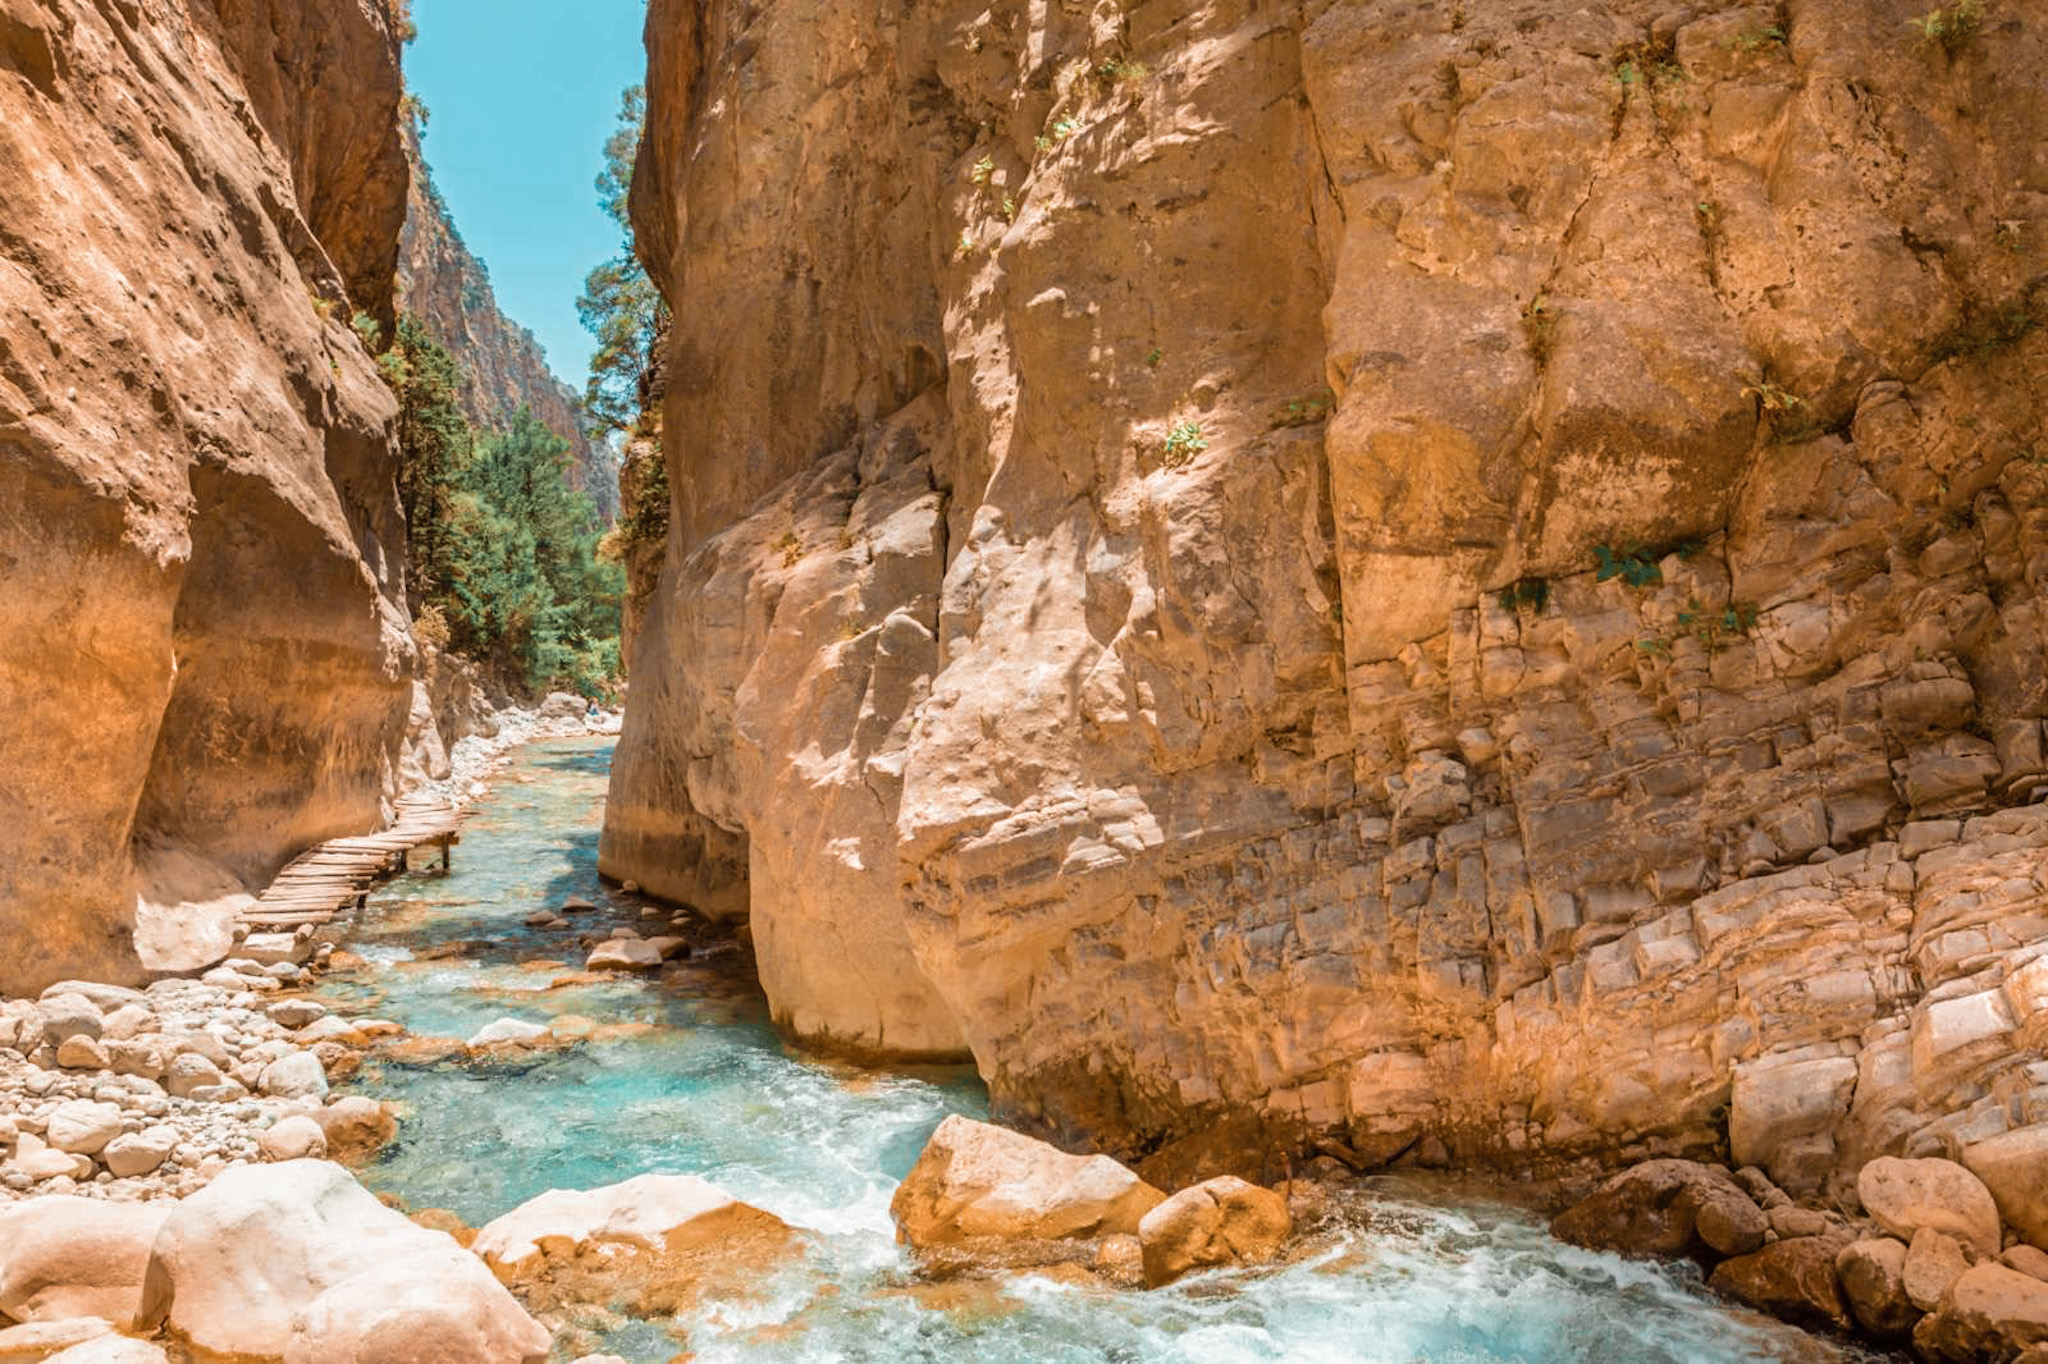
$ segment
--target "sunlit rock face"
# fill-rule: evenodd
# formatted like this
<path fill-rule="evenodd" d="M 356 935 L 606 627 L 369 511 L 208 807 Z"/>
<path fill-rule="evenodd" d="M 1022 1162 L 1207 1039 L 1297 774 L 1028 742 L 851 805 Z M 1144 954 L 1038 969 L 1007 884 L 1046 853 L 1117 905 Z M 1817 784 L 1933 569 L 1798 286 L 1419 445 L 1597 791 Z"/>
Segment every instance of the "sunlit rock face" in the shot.
<path fill-rule="evenodd" d="M 640 638 L 602 852 L 607 872 L 751 923 L 771 1003 L 796 1035 L 875 1053 L 971 1050 L 1008 1118 L 1166 1160 L 1315 1137 L 1383 1162 L 1433 1132 L 1465 1160 L 1629 1156 L 1738 1142 L 1786 1182 L 1807 1186 L 1880 1151 L 1920 1151 L 2048 1119 L 2048 1086 L 2023 1067 L 2045 1003 L 2020 970 L 2048 933 L 2043 735 L 2048 263 L 2048 30 L 2006 8 L 1953 48 L 1921 39 L 1902 5 L 1156 4 L 1139 7 L 653 3 L 650 125 L 635 190 L 640 247 L 677 308 L 664 434 L 676 507 L 665 577 Z"/>
<path fill-rule="evenodd" d="M 376 821 L 406 719 L 411 651 L 400 606 L 404 535 L 392 479 L 392 401 L 349 321 L 358 310 L 388 321 L 407 174 L 397 134 L 398 48 L 382 9 L 350 0 L 91 5 L 79 0 L 3 0 L 0 12 L 0 380 L 0 597 L 9 631 L 0 659 L 0 806 L 0 992 L 19 993 L 67 975 L 109 980 L 135 968 L 127 931 L 139 901 L 203 900 L 245 889 L 308 843 Z"/>

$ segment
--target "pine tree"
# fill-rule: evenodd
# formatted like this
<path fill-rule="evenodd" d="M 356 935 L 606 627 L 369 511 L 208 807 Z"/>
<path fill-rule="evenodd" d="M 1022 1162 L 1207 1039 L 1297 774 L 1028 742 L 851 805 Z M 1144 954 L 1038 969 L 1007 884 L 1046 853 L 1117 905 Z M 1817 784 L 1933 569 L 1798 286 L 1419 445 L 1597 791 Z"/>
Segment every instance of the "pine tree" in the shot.
<path fill-rule="evenodd" d="M 617 674 L 623 572 L 596 555 L 600 520 L 588 496 L 570 485 L 570 445 L 523 409 L 504 433 L 477 440 L 459 407 L 460 369 L 415 317 L 402 317 L 394 347 L 379 362 L 400 404 L 398 485 L 409 533 L 414 606 L 444 618 L 451 648 L 535 689 L 568 686 L 593 697 L 608 689 Z"/>
<path fill-rule="evenodd" d="M 400 318 L 393 347 L 379 358 L 380 369 L 400 402 L 398 484 L 411 548 L 412 594 L 417 601 L 430 598 L 447 579 L 455 546 L 451 534 L 456 490 L 473 457 L 473 434 L 460 405 L 460 369 L 451 355 L 433 340 L 420 320 L 409 314 Z"/>
<path fill-rule="evenodd" d="M 633 170 L 644 128 L 646 109 L 644 88 L 635 86 L 622 94 L 619 125 L 604 147 L 604 166 L 596 182 L 600 205 L 627 236 L 618 255 L 590 272 L 577 305 L 582 323 L 599 339 L 586 389 L 585 409 L 596 437 L 630 429 L 639 418 L 642 390 L 666 306 L 634 251 L 629 206 Z"/>

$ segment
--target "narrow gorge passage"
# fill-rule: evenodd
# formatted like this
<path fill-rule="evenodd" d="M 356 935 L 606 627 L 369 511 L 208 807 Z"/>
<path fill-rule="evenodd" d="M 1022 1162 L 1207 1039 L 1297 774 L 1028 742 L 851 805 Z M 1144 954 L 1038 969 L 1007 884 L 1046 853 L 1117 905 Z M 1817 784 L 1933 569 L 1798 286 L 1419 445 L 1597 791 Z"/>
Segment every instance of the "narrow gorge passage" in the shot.
<path fill-rule="evenodd" d="M 2048 0 L 0 0 L 0 1364 L 1227 1364 L 2048 1363 Z"/>
<path fill-rule="evenodd" d="M 1286 1267 L 1212 1277 L 1149 1293 L 1047 1278 L 921 1283 L 895 1239 L 889 1199 L 944 1114 L 986 1115 L 985 1096 L 970 1072 L 868 1072 L 805 1059 L 780 1042 L 733 938 L 693 920 L 690 954 L 653 979 L 578 978 L 579 938 L 619 927 L 668 932 L 668 913 L 643 918 L 648 902 L 599 881 L 594 851 L 612 742 L 558 739 L 524 748 L 468 822 L 453 874 L 417 872 L 380 891 L 346 945 L 363 963 L 329 977 L 322 995 L 406 1029 L 405 1043 L 374 1056 L 344 1089 L 397 1104 L 401 1135 L 360 1173 L 366 1185 L 415 1211 L 439 1207 L 478 1227 L 549 1189 L 594 1189 L 650 1172 L 700 1175 L 802 1230 L 809 1254 L 740 1292 L 667 1317 L 572 1316 L 561 1344 L 615 1354 L 633 1364 L 665 1364 L 682 1345 L 702 1364 L 868 1361 L 998 1364 L 1360 1364 L 1501 1364 L 1584 1359 L 1649 1364 L 1846 1360 L 1863 1356 L 1719 1302 L 1690 1274 L 1575 1249 L 1550 1238 L 1538 1218 L 1448 1184 L 1386 1178 L 1334 1199 Z M 466 1059 L 459 1043 L 506 1018 L 554 1030 L 543 1049 Z M 526 926 L 533 909 L 582 900 L 596 906 L 555 929 Z"/>

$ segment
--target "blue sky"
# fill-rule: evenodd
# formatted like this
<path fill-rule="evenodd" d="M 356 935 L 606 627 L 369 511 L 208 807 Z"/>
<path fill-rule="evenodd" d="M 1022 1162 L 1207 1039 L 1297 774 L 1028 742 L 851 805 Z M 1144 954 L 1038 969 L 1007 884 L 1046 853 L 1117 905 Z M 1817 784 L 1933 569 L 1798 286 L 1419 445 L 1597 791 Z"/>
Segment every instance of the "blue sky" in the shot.
<path fill-rule="evenodd" d="M 501 310 L 539 336 L 554 371 L 581 392 L 594 342 L 576 317 L 575 302 L 587 271 L 619 250 L 621 232 L 598 208 L 594 186 L 604 142 L 615 127 L 620 91 L 643 81 L 645 0 L 413 0 L 418 36 L 405 56 L 409 85 L 431 111 L 425 149 L 437 183 L 468 246 L 488 266 Z"/>

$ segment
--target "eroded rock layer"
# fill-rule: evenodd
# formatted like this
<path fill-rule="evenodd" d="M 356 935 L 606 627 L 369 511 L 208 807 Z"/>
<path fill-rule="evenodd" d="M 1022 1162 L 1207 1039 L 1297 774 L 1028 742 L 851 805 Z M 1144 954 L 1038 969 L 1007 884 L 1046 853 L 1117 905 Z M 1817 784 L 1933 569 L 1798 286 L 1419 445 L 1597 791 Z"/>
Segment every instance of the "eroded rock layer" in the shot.
<path fill-rule="evenodd" d="M 0 1 L 0 455 L 0 600 L 10 640 L 0 655 L 0 806 L 0 991 L 25 994 L 66 975 L 112 980 L 135 966 L 127 932 L 139 902 L 207 899 L 245 888 L 311 841 L 375 825 L 405 725 L 411 653 L 401 599 L 403 532 L 391 475 L 392 400 L 348 323 L 356 309 L 387 319 L 407 175 L 397 132 L 398 49 L 383 9 L 357 0 Z"/>
<path fill-rule="evenodd" d="M 640 638 L 602 852 L 606 871 L 723 915 L 747 913 L 777 1018 L 808 1040 L 886 1054 L 970 1051 L 1012 1118 L 1168 1159 L 1199 1131 L 1332 1142 L 1371 1165 L 1436 1134 L 1466 1159 L 1634 1155 L 1722 1144 L 1798 1185 L 1882 1151 L 1921 1153 L 2048 1121 L 2039 954 L 2048 949 L 2044 574 L 2048 576 L 2047 26 L 2013 3 L 1946 43 L 1921 36 L 1911 3 L 1549 3 L 743 4 L 653 2 L 650 121 L 634 198 L 641 251 L 677 309 L 663 434 L 676 506 L 664 582 Z"/>

